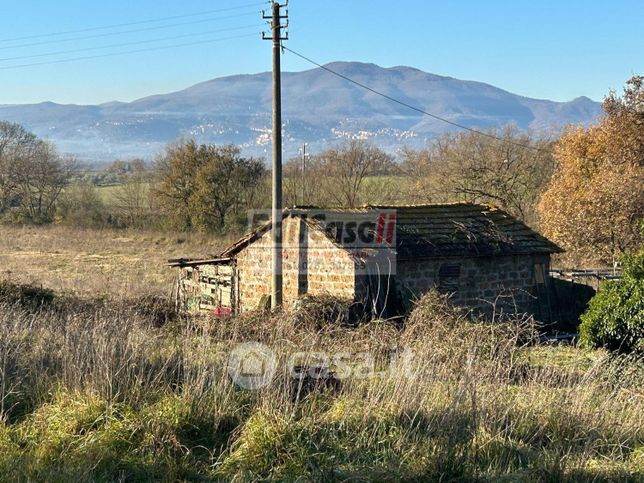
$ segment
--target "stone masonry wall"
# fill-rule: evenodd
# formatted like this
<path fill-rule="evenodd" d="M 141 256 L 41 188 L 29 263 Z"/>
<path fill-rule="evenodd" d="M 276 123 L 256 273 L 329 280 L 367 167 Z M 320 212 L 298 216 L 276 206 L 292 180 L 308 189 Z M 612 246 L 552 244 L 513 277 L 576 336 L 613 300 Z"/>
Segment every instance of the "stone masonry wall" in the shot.
<path fill-rule="evenodd" d="M 397 285 L 400 296 L 407 304 L 433 288 L 451 295 L 451 300 L 457 305 L 472 309 L 478 312 L 489 314 L 494 310 L 493 303 L 497 304 L 496 310 L 502 308 L 506 312 L 523 312 L 534 313 L 540 311 L 538 297 L 543 296 L 548 284 L 549 257 L 545 255 L 525 255 L 521 256 L 509 256 L 466 258 L 448 258 L 436 260 L 397 261 Z"/>
<path fill-rule="evenodd" d="M 425 260 L 397 260 L 395 271 L 395 283 L 400 300 L 410 309 L 414 300 L 433 288 L 450 295 L 455 304 L 482 313 L 491 313 L 496 302 L 496 311 L 538 313 L 543 314 L 550 283 L 548 277 L 549 255 L 523 255 L 490 257 L 433 259 Z M 290 306 L 302 294 L 328 294 L 353 300 L 359 300 L 365 297 L 366 277 L 357 275 L 356 259 L 350 252 L 336 246 L 323 234 L 310 228 L 299 218 L 289 217 L 283 221 L 283 299 L 285 306 Z M 267 232 L 236 255 L 236 274 L 238 311 L 256 310 L 263 295 L 271 295 L 271 232 Z"/>
<path fill-rule="evenodd" d="M 337 247 L 322 233 L 312 230 L 298 218 L 289 217 L 283 221 L 283 300 L 285 306 L 291 305 L 299 295 L 307 293 L 313 295 L 327 293 L 353 300 L 355 294 L 355 265 L 353 260 L 345 250 Z M 256 309 L 263 295 L 271 295 L 271 235 L 269 231 L 241 251 L 236 257 L 239 311 L 247 311 Z M 300 245 L 300 235 L 305 242 Z"/>

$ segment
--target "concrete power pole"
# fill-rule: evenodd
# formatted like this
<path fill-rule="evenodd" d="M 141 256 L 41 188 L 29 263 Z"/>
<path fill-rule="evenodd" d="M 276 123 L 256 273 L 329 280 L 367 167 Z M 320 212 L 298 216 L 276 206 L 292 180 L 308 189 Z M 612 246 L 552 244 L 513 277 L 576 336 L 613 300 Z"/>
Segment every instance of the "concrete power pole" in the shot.
<path fill-rule="evenodd" d="M 271 231 L 272 241 L 272 280 L 271 303 L 272 309 L 282 306 L 283 292 L 282 259 L 282 132 L 281 109 L 281 68 L 280 64 L 281 40 L 288 40 L 288 34 L 282 37 L 282 29 L 288 27 L 288 20 L 285 25 L 281 25 L 281 19 L 288 19 L 288 10 L 282 16 L 280 9 L 287 6 L 288 2 L 282 5 L 273 0 L 272 5 L 272 12 L 271 16 L 263 15 L 264 19 L 270 19 L 271 35 L 267 36 L 263 33 L 262 37 L 266 40 L 272 40 L 272 57 L 273 63 L 272 68 L 273 90 L 272 145 L 272 213 L 271 217 L 272 223 Z"/>

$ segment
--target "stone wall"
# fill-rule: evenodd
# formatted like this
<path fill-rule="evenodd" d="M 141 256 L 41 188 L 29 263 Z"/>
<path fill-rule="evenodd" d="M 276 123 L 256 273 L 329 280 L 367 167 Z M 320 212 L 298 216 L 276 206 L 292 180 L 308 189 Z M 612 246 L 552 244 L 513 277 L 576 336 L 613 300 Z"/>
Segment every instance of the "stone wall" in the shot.
<path fill-rule="evenodd" d="M 531 312 L 544 321 L 551 318 L 549 298 L 549 257 L 545 255 L 523 255 L 521 256 L 508 256 L 465 258 L 455 258 L 397 261 L 397 287 L 401 298 L 409 307 L 412 301 L 433 288 L 450 295 L 454 303 L 480 313 L 490 314 L 501 309 L 505 312 Z"/>
<path fill-rule="evenodd" d="M 396 260 L 392 252 L 379 251 L 375 257 L 369 250 L 355 248 L 349 250 L 336 246 L 324 233 L 312 228 L 299 217 L 287 217 L 283 223 L 283 303 L 288 307 L 300 296 L 306 294 L 317 295 L 328 294 L 365 304 L 366 309 L 380 316 L 393 316 L 410 309 L 414 300 L 434 288 L 449 295 L 455 304 L 480 313 L 509 312 L 526 312 L 534 314 L 538 320 L 553 321 L 551 281 L 549 277 L 549 255 L 533 255 L 430 259 Z M 268 231 L 245 247 L 235 256 L 232 265 L 216 268 L 217 273 L 210 273 L 215 267 L 206 266 L 194 269 L 184 281 L 194 292 L 198 288 L 216 302 L 200 301 L 209 304 L 234 305 L 234 311 L 241 312 L 257 309 L 263 297 L 271 294 L 271 233 Z"/>
<path fill-rule="evenodd" d="M 299 218 L 289 217 L 283 223 L 283 301 L 286 306 L 290 305 L 301 295 L 306 293 L 314 295 L 328 293 L 349 299 L 355 299 L 355 263 L 348 252 L 335 246 L 325 235 L 312 229 Z M 271 234 L 269 230 L 236 255 L 238 310 L 243 311 L 253 310 L 257 308 L 263 295 L 271 295 Z"/>

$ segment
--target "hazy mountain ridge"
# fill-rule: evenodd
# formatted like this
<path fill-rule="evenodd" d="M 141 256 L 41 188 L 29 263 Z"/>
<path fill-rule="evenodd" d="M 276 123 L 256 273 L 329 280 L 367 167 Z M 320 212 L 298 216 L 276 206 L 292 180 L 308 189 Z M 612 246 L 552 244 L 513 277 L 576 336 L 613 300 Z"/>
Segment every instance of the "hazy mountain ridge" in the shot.
<path fill-rule="evenodd" d="M 128 103 L 110 102 L 93 106 L 55 104 L 50 102 L 25 105 L 0 105 L 0 119 L 21 123 L 39 135 L 56 143 L 62 152 L 72 153 L 84 159 L 107 160 L 117 157 L 154 156 L 167 142 L 182 136 L 191 136 L 202 142 L 240 144 L 248 154 L 260 155 L 270 152 L 271 100 L 271 74 L 267 73 L 236 75 L 209 80 L 176 92 L 145 97 Z M 320 69 L 299 72 L 284 72 L 283 77 L 284 148 L 286 156 L 295 154 L 303 142 L 307 142 L 312 152 L 350 137 L 369 139 L 389 151 L 404 146 L 421 147 L 429 140 L 453 127 L 383 98 Z M 512 123 L 523 129 L 555 131 L 570 123 L 589 124 L 601 114 L 600 104 L 582 96 L 568 102 L 557 102 L 519 96 L 487 84 L 431 74 L 406 66 L 383 68 L 376 65 L 353 62 L 333 62 L 328 67 L 397 99 L 463 125 L 483 129 Z"/>

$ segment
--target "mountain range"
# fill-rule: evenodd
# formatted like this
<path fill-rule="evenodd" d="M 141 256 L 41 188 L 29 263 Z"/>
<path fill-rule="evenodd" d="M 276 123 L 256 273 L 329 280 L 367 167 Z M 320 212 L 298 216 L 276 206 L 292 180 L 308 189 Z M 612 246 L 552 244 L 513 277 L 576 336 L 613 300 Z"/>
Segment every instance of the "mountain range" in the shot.
<path fill-rule="evenodd" d="M 271 124 L 271 72 L 257 74 L 227 76 L 200 83 L 176 92 L 145 97 L 131 102 L 111 102 L 98 105 L 65 105 L 48 102 L 20 105 L 0 105 L 0 119 L 20 123 L 38 135 L 55 143 L 61 152 L 73 154 L 83 160 L 97 161 L 136 157 L 153 158 L 168 142 L 181 137 L 194 137 L 198 142 L 238 144 L 249 155 L 270 156 Z M 366 139 L 389 151 L 405 146 L 420 148 L 440 134 L 456 128 L 386 99 L 319 68 L 305 71 L 282 73 L 282 88 L 285 156 L 295 155 L 305 141 L 311 153 L 351 138 Z M 556 132 L 569 123 L 590 124 L 601 115 L 601 105 L 586 97 L 579 97 L 566 103 L 523 97 L 484 83 L 446 77 L 403 66 L 384 68 L 373 64 L 353 62 L 333 62 L 326 67 L 394 98 L 456 123 L 481 130 L 513 124 L 522 129 Z"/>

